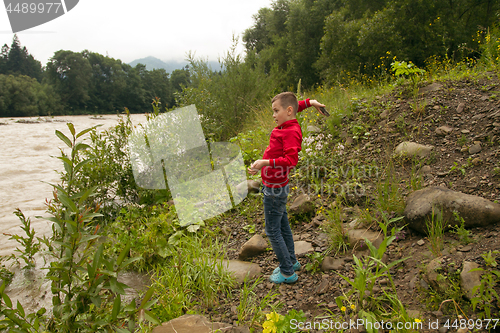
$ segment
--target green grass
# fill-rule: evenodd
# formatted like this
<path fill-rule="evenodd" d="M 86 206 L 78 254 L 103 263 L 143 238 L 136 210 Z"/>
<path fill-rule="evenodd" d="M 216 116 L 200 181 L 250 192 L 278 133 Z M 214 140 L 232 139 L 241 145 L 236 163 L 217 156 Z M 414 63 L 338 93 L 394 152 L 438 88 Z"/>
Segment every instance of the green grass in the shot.
<path fill-rule="evenodd" d="M 161 321 L 167 321 L 175 318 L 189 311 L 199 311 L 219 305 L 221 301 L 227 297 L 230 299 L 230 295 L 235 283 L 234 279 L 225 268 L 223 262 L 226 251 L 224 245 L 217 240 L 210 237 L 196 235 L 192 237 L 182 237 L 172 254 L 167 265 L 157 266 L 152 278 L 155 294 L 158 299 L 153 311 Z"/>

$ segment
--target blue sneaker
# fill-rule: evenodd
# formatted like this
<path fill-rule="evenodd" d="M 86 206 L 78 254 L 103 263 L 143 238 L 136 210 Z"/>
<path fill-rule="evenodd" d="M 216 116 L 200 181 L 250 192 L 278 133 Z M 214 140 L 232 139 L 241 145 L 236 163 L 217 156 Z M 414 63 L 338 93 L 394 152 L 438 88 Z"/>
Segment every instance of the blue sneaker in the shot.
<path fill-rule="evenodd" d="M 278 274 L 272 275 L 270 277 L 270 281 L 276 284 L 286 283 L 288 284 L 295 283 L 298 279 L 298 277 L 296 273 L 289 277 L 285 277 L 279 272 Z"/>
<path fill-rule="evenodd" d="M 301 265 L 300 262 L 297 261 L 293 266 L 293 270 L 295 271 L 299 271 L 301 269 Z M 272 275 L 278 274 L 280 272 L 280 268 L 278 267 L 273 271 Z"/>

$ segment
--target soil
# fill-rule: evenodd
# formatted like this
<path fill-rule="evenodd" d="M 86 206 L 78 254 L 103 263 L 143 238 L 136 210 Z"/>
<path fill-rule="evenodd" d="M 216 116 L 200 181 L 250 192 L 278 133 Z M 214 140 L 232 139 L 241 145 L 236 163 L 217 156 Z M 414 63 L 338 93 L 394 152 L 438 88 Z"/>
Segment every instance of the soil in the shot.
<path fill-rule="evenodd" d="M 356 122 L 365 124 L 370 134 L 356 140 L 349 136 L 349 131 L 344 131 L 341 135 L 345 148 L 345 158 L 373 164 L 386 165 L 391 153 L 400 142 L 409 141 L 435 146 L 430 157 L 418 163 L 410 160 L 393 164 L 403 198 L 410 192 L 410 176 L 417 176 L 421 186 L 444 186 L 453 190 L 483 197 L 491 201 L 500 200 L 499 168 L 500 152 L 500 89 L 498 77 L 492 72 L 481 77 L 452 81 L 436 82 L 420 87 L 417 103 L 410 96 L 411 87 L 401 88 L 388 95 L 378 97 L 372 102 L 361 101 L 360 106 L 351 116 L 343 119 L 343 127 Z M 454 307 L 451 301 L 441 304 L 447 296 L 436 297 L 422 278 L 422 272 L 426 264 L 435 258 L 426 235 L 417 234 L 406 228 L 406 237 L 393 243 L 387 250 L 388 261 L 409 257 L 393 271 L 393 277 L 400 300 L 411 313 L 425 323 L 439 320 L 440 332 L 446 332 L 443 326 L 447 319 L 454 321 L 462 309 L 466 319 L 478 319 L 468 301 L 460 298 L 455 300 L 460 309 Z M 261 266 L 264 279 L 255 290 L 260 299 L 272 289 L 279 293 L 276 301 L 283 303 L 282 314 L 292 309 L 303 310 L 311 322 L 323 315 L 342 315 L 334 299 L 348 291 L 348 285 L 338 274 L 353 278 L 353 250 L 336 256 L 345 259 L 346 264 L 337 271 L 306 271 L 305 266 L 313 261 L 303 254 L 299 259 L 302 265 L 298 282 L 290 285 L 275 285 L 267 279 L 278 263 L 273 252 L 269 251 L 251 260 Z M 461 270 L 462 262 L 466 260 L 484 264 L 482 253 L 500 249 L 498 238 L 500 226 L 494 225 L 484 228 L 470 229 L 473 241 L 468 246 L 460 242 L 457 235 L 449 232 L 445 234 L 443 254 L 445 268 L 450 276 Z M 255 224 L 255 232 L 264 235 L 262 201 L 253 199 L 253 209 L 247 214 L 227 214 L 219 226 L 230 238 L 229 259 L 237 259 L 239 249 L 252 236 L 246 226 Z M 292 227 L 296 240 L 309 241 L 320 254 L 329 247 L 324 243 L 325 233 L 320 226 L 327 219 L 317 216 L 302 221 L 296 220 Z M 364 184 L 366 192 L 363 196 L 344 203 L 346 223 L 352 222 L 359 210 L 371 208 L 375 199 L 375 181 L 366 178 Z M 235 297 L 208 311 L 211 321 L 233 322 L 237 319 L 236 308 L 239 304 L 239 294 L 235 291 Z M 335 200 L 334 196 L 316 198 L 316 206 L 330 207 Z M 451 128 L 450 133 L 437 133 L 436 129 L 445 125 Z M 288 202 L 293 202 L 295 196 L 291 195 Z M 366 253 L 354 252 L 358 257 Z M 449 332 L 456 332 L 457 328 L 450 328 Z M 435 328 L 422 331 L 435 332 Z"/>

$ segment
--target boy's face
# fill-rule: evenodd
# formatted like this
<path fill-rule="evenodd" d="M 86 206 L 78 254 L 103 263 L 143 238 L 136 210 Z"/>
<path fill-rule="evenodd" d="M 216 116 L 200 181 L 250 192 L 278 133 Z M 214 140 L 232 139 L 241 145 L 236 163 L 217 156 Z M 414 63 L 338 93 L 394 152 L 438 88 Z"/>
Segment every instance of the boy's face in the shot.
<path fill-rule="evenodd" d="M 272 103 L 273 115 L 274 120 L 278 127 L 279 126 L 280 126 L 285 122 L 294 118 L 293 108 L 290 105 L 288 108 L 284 108 L 281 104 L 281 100 L 277 100 Z"/>

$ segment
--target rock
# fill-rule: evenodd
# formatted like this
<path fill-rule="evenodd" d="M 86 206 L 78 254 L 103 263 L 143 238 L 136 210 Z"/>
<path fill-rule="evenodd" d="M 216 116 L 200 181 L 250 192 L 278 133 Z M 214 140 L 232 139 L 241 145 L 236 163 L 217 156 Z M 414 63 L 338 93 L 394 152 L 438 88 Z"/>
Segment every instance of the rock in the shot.
<path fill-rule="evenodd" d="M 460 131 L 462 132 L 460 133 L 464 134 L 468 134 L 471 132 L 469 130 L 465 129 Z"/>
<path fill-rule="evenodd" d="M 432 172 L 432 168 L 428 165 L 424 165 L 420 170 L 420 172 L 422 175 L 426 175 L 431 173 Z"/>
<path fill-rule="evenodd" d="M 476 144 L 472 145 L 469 149 L 469 154 L 475 154 L 480 152 L 481 150 L 481 145 L 479 144 Z"/>
<path fill-rule="evenodd" d="M 417 241 L 417 245 L 422 246 L 426 243 L 425 242 L 423 239 L 419 239 L 421 240 Z"/>
<path fill-rule="evenodd" d="M 257 234 L 256 234 L 245 243 L 242 247 L 239 254 L 239 260 L 245 260 L 252 257 L 256 256 L 266 251 L 267 246 L 268 248 L 268 243 L 261 235 Z"/>
<path fill-rule="evenodd" d="M 235 189 L 237 194 L 238 193 L 242 196 L 246 196 L 247 193 L 259 193 L 261 182 L 259 181 L 251 180 L 247 180 L 237 185 Z"/>
<path fill-rule="evenodd" d="M 471 270 L 481 267 L 476 263 L 472 262 L 464 261 L 462 271 L 460 274 L 460 285 L 467 299 L 470 300 L 474 297 L 473 288 L 481 285 L 481 278 L 482 272 L 478 271 L 470 272 Z"/>
<path fill-rule="evenodd" d="M 290 207 L 289 212 L 295 214 L 305 214 L 312 213 L 315 211 L 315 207 L 314 202 L 312 202 L 309 196 L 305 194 L 300 194 L 294 201 Z"/>
<path fill-rule="evenodd" d="M 472 160 L 472 164 L 475 166 L 477 166 L 481 164 L 482 164 L 482 160 L 479 158 L 477 157 Z"/>
<path fill-rule="evenodd" d="M 307 253 L 309 252 L 313 252 L 314 250 L 313 245 L 312 247 L 311 243 L 304 241 L 296 241 L 298 242 L 294 242 L 296 256 L 302 255 Z"/>
<path fill-rule="evenodd" d="M 420 310 L 415 310 L 410 309 L 406 310 L 409 317 L 412 318 L 420 318 L 421 314 Z"/>
<path fill-rule="evenodd" d="M 459 226 L 459 223 L 455 219 L 453 212 L 456 211 L 464 220 L 466 228 L 487 226 L 500 221 L 500 204 L 494 203 L 484 198 L 455 191 L 442 187 L 429 187 L 413 192 L 407 196 L 405 209 L 403 214 L 410 228 L 418 232 L 423 233 L 427 232 L 426 222 L 431 216 L 434 209 L 434 215 L 443 214 L 443 219 L 446 225 Z"/>
<path fill-rule="evenodd" d="M 248 190 L 249 193 L 259 193 L 261 185 L 262 180 L 260 178 L 258 181 L 254 180 L 247 180 Z"/>
<path fill-rule="evenodd" d="M 418 275 L 415 275 L 410 281 L 409 286 L 411 291 L 412 290 L 415 288 L 416 284 L 419 280 Z"/>
<path fill-rule="evenodd" d="M 354 249 L 359 250 L 364 250 L 368 248 L 365 243 L 365 239 L 368 239 L 374 246 L 378 248 L 382 241 L 384 237 L 381 232 L 374 232 L 369 230 L 361 229 L 352 229 L 348 231 L 350 246 L 354 251 Z"/>
<path fill-rule="evenodd" d="M 354 229 L 362 227 L 363 225 L 362 221 L 358 220 L 359 219 L 355 219 L 350 222 L 349 223 L 348 225 L 350 229 Z"/>
<path fill-rule="evenodd" d="M 461 113 L 464 109 L 465 107 L 465 103 L 461 102 L 457 107 L 456 111 L 457 113 Z"/>
<path fill-rule="evenodd" d="M 425 281 L 430 286 L 435 290 L 439 292 L 444 293 L 447 289 L 449 287 L 449 283 L 447 279 L 442 275 L 443 271 L 442 264 L 443 257 L 442 256 L 432 260 L 425 268 L 423 277 Z"/>
<path fill-rule="evenodd" d="M 335 271 L 340 270 L 344 267 L 345 263 L 344 259 L 340 258 L 335 259 L 326 255 L 322 262 L 322 266 L 321 267 L 322 271 L 337 270 Z"/>
<path fill-rule="evenodd" d="M 307 128 L 307 132 L 309 132 L 313 134 L 316 134 L 321 132 L 321 129 L 313 125 L 308 125 Z"/>
<path fill-rule="evenodd" d="M 321 282 L 315 289 L 316 294 L 320 295 L 324 294 L 328 291 L 330 284 L 329 280 L 325 278 L 323 278 L 323 280 Z"/>
<path fill-rule="evenodd" d="M 328 245 L 329 241 L 329 236 L 325 233 L 320 233 L 313 241 L 313 246 L 315 246 L 324 247 Z"/>
<path fill-rule="evenodd" d="M 230 236 L 231 232 L 231 228 L 227 226 L 223 226 L 221 229 L 221 233 L 225 236 L 228 237 L 226 236 Z"/>
<path fill-rule="evenodd" d="M 190 314 L 186 314 L 182 316 L 171 320 L 158 326 L 153 329 L 152 333 L 193 333 L 191 332 L 202 333 L 225 332 L 227 333 L 232 331 L 233 326 L 229 324 L 221 323 L 217 322 L 211 323 L 206 317 L 199 315 Z"/>
<path fill-rule="evenodd" d="M 440 136 L 445 136 L 453 131 L 453 128 L 445 125 L 446 126 L 443 126 L 436 128 L 435 133 Z"/>
<path fill-rule="evenodd" d="M 461 252 L 468 252 L 472 249 L 471 245 L 467 245 L 461 248 L 456 249 Z"/>
<path fill-rule="evenodd" d="M 310 241 L 311 234 L 307 233 L 303 233 L 305 234 L 302 234 L 300 238 L 302 239 L 300 240 Z"/>
<path fill-rule="evenodd" d="M 432 146 L 424 145 L 413 142 L 406 141 L 399 144 L 394 151 L 394 155 L 398 157 L 417 157 L 424 158 L 428 156 L 434 147 Z"/>
<path fill-rule="evenodd" d="M 238 283 L 243 283 L 245 280 L 245 278 L 252 279 L 261 275 L 261 268 L 258 264 L 254 263 L 237 260 L 223 260 L 222 263 L 224 268 L 231 273 L 235 278 Z"/>
<path fill-rule="evenodd" d="M 424 87 L 419 89 L 418 92 L 420 94 L 424 94 L 428 92 L 437 91 L 441 89 L 443 87 L 442 84 L 436 82 Z"/>

